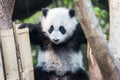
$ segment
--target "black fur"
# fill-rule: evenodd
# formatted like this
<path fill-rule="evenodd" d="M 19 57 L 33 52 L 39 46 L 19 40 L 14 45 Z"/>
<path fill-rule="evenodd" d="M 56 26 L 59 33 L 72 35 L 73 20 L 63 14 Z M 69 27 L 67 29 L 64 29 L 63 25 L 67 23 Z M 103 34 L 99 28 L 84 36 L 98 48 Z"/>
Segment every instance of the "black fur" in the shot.
<path fill-rule="evenodd" d="M 69 38 L 64 42 L 60 44 L 56 44 L 52 43 L 48 37 L 47 38 L 45 34 L 42 30 L 41 25 L 40 23 L 35 25 L 36 24 L 25 24 L 27 23 L 23 24 L 18 28 L 23 28 L 28 27 L 30 31 L 30 42 L 34 45 L 39 45 L 43 51 L 44 50 L 48 48 L 47 47 L 50 43 L 52 45 L 53 49 L 58 50 L 63 49 L 63 46 L 65 50 L 66 48 L 66 50 L 72 47 L 73 50 L 78 51 L 79 51 L 80 47 L 81 44 L 85 43 L 86 45 L 87 41 L 83 32 L 81 28 L 80 24 L 77 24 L 77 26 L 72 36 Z"/>
<path fill-rule="evenodd" d="M 34 70 L 34 74 L 35 80 L 49 80 L 50 78 L 50 73 L 49 73 L 45 71 L 41 70 L 41 68 L 35 68 Z"/>
<path fill-rule="evenodd" d="M 47 15 L 47 13 L 49 10 L 45 8 L 43 8 L 42 11 L 43 16 L 46 17 Z"/>
<path fill-rule="evenodd" d="M 53 33 L 52 32 L 54 29 L 53 24 L 48 31 L 49 33 Z"/>
<path fill-rule="evenodd" d="M 65 26 L 60 26 L 59 29 L 62 34 L 65 34 L 66 32 L 65 28 L 63 27 Z"/>
<path fill-rule="evenodd" d="M 44 35 L 46 34 L 42 31 L 41 24 L 42 23 L 34 24 L 29 24 L 25 23 L 21 25 L 20 25 L 19 29 L 25 28 L 25 27 L 29 28 L 30 40 L 31 44 L 35 45 L 39 45 L 42 50 L 46 50 L 47 44 L 49 43 L 49 39 Z"/>
<path fill-rule="evenodd" d="M 71 18 L 75 16 L 75 10 L 74 9 L 70 9 L 69 12 L 69 14 Z"/>
<path fill-rule="evenodd" d="M 67 72 L 64 76 L 60 76 L 56 75 L 54 71 L 48 72 L 42 70 L 42 68 L 35 68 L 34 72 L 35 76 L 35 80 L 52 80 L 50 79 L 54 77 L 58 79 L 56 80 L 61 80 L 63 78 L 67 76 L 68 78 L 69 76 L 69 80 L 89 80 L 89 78 L 85 71 L 81 69 L 80 69 L 75 73 Z"/>
<path fill-rule="evenodd" d="M 77 52 L 80 50 L 80 45 L 83 43 L 87 43 L 85 36 L 81 28 L 80 24 L 78 24 L 77 23 L 76 28 L 73 34 L 73 35 L 64 42 L 60 44 L 55 44 L 52 42 L 50 40 L 47 36 L 46 38 L 45 32 L 42 31 L 41 25 L 40 23 L 38 24 L 23 24 L 19 27 L 20 29 L 23 28 L 28 27 L 30 31 L 29 30 L 30 35 L 30 39 L 31 43 L 35 45 L 39 45 L 43 51 L 47 50 L 48 48 L 52 47 L 53 50 L 59 52 L 59 50 L 66 50 L 66 51 L 70 49 L 72 49 Z M 34 72 L 35 76 L 35 80 L 51 80 L 51 78 L 56 78 L 61 79 L 65 77 L 66 76 L 67 76 L 71 79 L 68 80 L 89 80 L 88 75 L 81 69 L 80 69 L 75 73 L 67 72 L 64 76 L 60 76 L 56 75 L 54 71 L 48 72 L 42 70 L 42 68 L 35 68 Z"/>
<path fill-rule="evenodd" d="M 80 45 L 83 44 L 87 44 L 87 41 L 82 29 L 81 28 L 80 23 L 78 23 L 76 28 L 72 36 L 69 38 L 64 42 L 60 44 L 56 44 L 52 43 L 52 46 L 54 50 L 58 51 L 64 49 L 65 50 L 69 50 L 71 47 L 74 51 L 78 52 L 80 49 Z"/>
<path fill-rule="evenodd" d="M 70 79 L 73 80 L 89 80 L 89 78 L 85 71 L 81 69 L 79 69 L 76 73 L 72 74 L 70 72 Z"/>

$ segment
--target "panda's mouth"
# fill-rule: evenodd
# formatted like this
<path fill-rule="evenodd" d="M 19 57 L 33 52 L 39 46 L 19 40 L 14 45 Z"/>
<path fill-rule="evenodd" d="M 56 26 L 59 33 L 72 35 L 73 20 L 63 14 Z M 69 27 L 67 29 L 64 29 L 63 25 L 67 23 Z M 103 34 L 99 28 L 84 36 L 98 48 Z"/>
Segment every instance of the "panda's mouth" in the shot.
<path fill-rule="evenodd" d="M 53 44 L 60 44 L 61 43 L 60 39 L 50 39 Z"/>
<path fill-rule="evenodd" d="M 51 41 L 55 44 L 60 44 L 60 42 L 59 41 L 55 42 L 57 41 Z"/>
<path fill-rule="evenodd" d="M 56 43 L 59 43 L 60 40 L 58 39 L 53 39 L 52 41 Z"/>

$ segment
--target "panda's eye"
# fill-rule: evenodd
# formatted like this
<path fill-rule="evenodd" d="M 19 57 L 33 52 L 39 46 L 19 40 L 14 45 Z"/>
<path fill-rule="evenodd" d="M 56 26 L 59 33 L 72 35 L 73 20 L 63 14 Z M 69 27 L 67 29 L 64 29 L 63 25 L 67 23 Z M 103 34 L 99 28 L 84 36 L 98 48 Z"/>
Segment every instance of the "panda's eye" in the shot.
<path fill-rule="evenodd" d="M 48 31 L 49 33 L 53 33 L 52 32 L 54 29 L 53 24 Z"/>
<path fill-rule="evenodd" d="M 66 32 L 65 28 L 62 26 L 60 26 L 59 29 L 62 34 L 65 34 Z"/>

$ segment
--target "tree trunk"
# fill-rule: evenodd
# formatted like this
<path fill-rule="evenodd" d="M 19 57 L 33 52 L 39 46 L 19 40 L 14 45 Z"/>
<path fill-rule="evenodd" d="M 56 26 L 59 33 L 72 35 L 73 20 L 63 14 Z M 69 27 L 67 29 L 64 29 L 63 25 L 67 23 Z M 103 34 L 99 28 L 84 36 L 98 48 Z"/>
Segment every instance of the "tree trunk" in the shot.
<path fill-rule="evenodd" d="M 116 64 L 114 65 L 116 70 L 116 74 L 118 79 L 116 80 L 120 80 L 120 0 L 109 0 L 110 15 L 110 34 L 109 41 L 110 39 L 109 44 L 110 48 L 113 56 L 115 60 L 114 60 Z"/>
<path fill-rule="evenodd" d="M 92 51 L 89 45 L 89 44 L 88 42 L 87 54 L 89 66 L 89 74 L 90 80 L 103 80 L 103 77 L 100 70 L 96 60 L 92 54 Z"/>
<path fill-rule="evenodd" d="M 75 1 L 75 5 L 78 13 L 79 18 L 81 22 L 81 24 L 87 39 L 90 44 L 90 46 L 93 52 L 93 54 L 95 58 L 96 59 L 102 73 L 104 80 L 116 80 L 115 69 L 114 71 L 115 67 L 114 66 L 115 64 L 113 60 L 113 56 L 110 54 L 110 50 L 109 50 L 107 42 L 102 31 L 102 29 L 101 29 L 97 19 L 93 10 L 93 8 L 90 0 L 73 0 Z"/>
<path fill-rule="evenodd" d="M 13 25 L 12 25 L 12 19 L 11 18 L 12 18 L 12 13 L 13 13 L 14 4 L 15 0 L 0 0 L 0 30 L 7 30 L 7 29 L 11 29 Z M 1 51 L 1 36 L 0 36 L 0 55 L 3 55 Z M 11 73 L 8 72 L 8 74 L 5 73 L 7 76 L 11 76 L 11 77 L 14 76 L 15 79 L 15 75 L 11 75 Z M 0 66 L 0 69 L 3 69 L 1 67 L 3 67 L 3 66 Z M 15 55 L 12 54 L 10 54 L 16 57 Z M 7 58 L 8 62 L 10 61 Z M 9 70 L 15 69 L 12 67 L 12 69 Z M 7 65 L 12 63 L 8 63 Z M 8 55 L 4 54 L 5 55 L 8 56 Z M 0 58 L 3 58 L 0 56 Z M 10 71 L 8 70 L 8 71 Z M 13 72 L 12 73 L 13 74 Z M 18 79 L 16 78 L 16 79 Z M 0 31 L 1 32 L 1 31 Z M 9 53 L 9 52 L 8 52 Z M 6 65 L 6 64 L 5 65 Z M 9 67 L 9 66 L 8 66 Z M 0 75 L 1 75 L 1 74 Z M 10 75 L 9 74 L 10 74 Z M 17 75 L 17 74 L 16 74 Z M 1 78 L 0 78 L 1 79 Z M 13 79 L 13 78 L 12 79 Z M 3 80 L 3 79 L 2 80 Z"/>
<path fill-rule="evenodd" d="M 0 0 L 0 29 L 8 29 L 12 28 L 12 20 L 11 19 L 13 11 L 14 5 L 14 0 Z"/>

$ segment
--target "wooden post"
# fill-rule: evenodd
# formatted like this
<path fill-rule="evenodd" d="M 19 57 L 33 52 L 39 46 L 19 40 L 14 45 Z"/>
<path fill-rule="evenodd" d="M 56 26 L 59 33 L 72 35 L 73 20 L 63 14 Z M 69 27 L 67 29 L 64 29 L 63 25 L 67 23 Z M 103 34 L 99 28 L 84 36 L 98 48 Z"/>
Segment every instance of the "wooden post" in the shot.
<path fill-rule="evenodd" d="M 18 29 L 17 31 L 18 35 L 17 36 L 19 47 L 21 60 L 22 66 L 22 72 L 21 76 L 22 74 L 21 79 L 24 80 L 34 80 L 33 71 L 32 57 L 31 54 L 32 56 L 31 52 L 30 41 L 29 37 L 29 33 L 28 28 L 24 28 L 26 29 Z"/>
<path fill-rule="evenodd" d="M 3 64 L 3 60 L 2 62 L 3 58 L 2 60 L 2 54 L 0 52 L 0 78 L 1 80 L 5 80 L 4 77 Z M 1 51 L 1 50 L 0 49 L 0 51 Z"/>
<path fill-rule="evenodd" d="M 5 68 L 6 74 L 5 72 L 6 76 L 6 79 L 9 80 L 19 80 L 19 75 L 17 63 L 16 53 L 15 44 L 14 38 L 13 31 L 12 29 L 8 30 L 1 30 L 0 33 L 1 31 L 1 36 L 2 48 L 4 60 L 5 64 L 4 62 L 5 66 Z"/>

